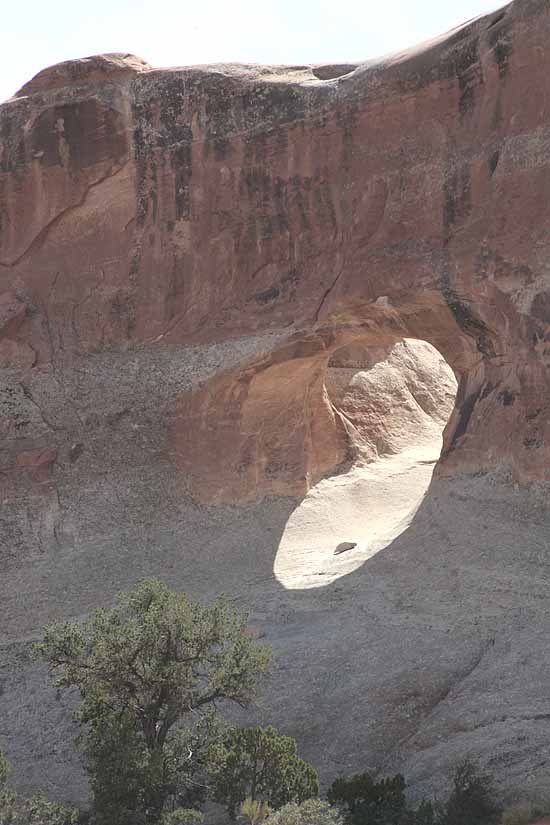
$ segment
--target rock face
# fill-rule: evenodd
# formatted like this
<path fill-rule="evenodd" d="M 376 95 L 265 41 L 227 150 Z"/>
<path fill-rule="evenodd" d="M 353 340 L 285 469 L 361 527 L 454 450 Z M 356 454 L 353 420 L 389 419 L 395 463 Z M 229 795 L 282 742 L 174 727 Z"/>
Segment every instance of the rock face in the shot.
<path fill-rule="evenodd" d="M 320 767 L 325 779 L 355 767 L 404 768 L 419 792 L 438 782 L 454 759 L 468 751 L 482 754 L 509 789 L 543 781 L 540 752 L 548 740 L 548 514 L 544 484 L 549 481 L 550 237 L 550 9 L 546 0 L 519 0 L 415 50 L 357 66 L 247 67 L 230 65 L 157 70 L 132 55 L 104 55 L 47 68 L 0 108 L 0 266 L 1 470 L 2 734 L 24 787 L 45 784 L 64 789 L 71 763 L 67 714 L 28 659 L 28 643 L 48 619 L 82 615 L 143 575 L 155 574 L 204 598 L 222 589 L 249 606 L 277 652 L 277 670 L 266 707 Z M 352 441 L 327 391 L 339 358 L 365 347 L 385 351 L 412 337 L 436 346 L 459 380 L 458 393 L 434 482 L 408 530 L 338 584 L 305 592 L 287 590 L 273 576 L 273 558 L 296 501 L 346 462 Z"/>
<path fill-rule="evenodd" d="M 343 426 L 344 434 L 343 441 L 352 462 L 359 465 L 373 461 L 380 456 L 398 453 L 410 447 L 437 442 L 454 408 L 457 386 L 455 377 L 447 363 L 433 347 L 425 342 L 405 339 L 386 351 L 370 347 L 357 346 L 340 350 L 329 361 L 325 376 L 325 387 L 330 403 Z M 442 447 L 438 442 L 436 460 Z"/>

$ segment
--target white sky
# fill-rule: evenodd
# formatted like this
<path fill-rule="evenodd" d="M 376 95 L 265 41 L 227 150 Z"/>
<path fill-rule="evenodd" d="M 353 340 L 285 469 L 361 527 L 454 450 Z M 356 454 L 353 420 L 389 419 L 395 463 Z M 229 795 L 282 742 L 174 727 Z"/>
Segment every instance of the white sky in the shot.
<path fill-rule="evenodd" d="M 503 0 L 18 0 L 0 0 L 0 100 L 7 98 L 42 68 L 67 59 L 109 51 L 133 52 L 156 66 L 172 66 L 225 61 L 271 63 L 303 63 L 368 59 L 418 43 L 503 4 Z"/>

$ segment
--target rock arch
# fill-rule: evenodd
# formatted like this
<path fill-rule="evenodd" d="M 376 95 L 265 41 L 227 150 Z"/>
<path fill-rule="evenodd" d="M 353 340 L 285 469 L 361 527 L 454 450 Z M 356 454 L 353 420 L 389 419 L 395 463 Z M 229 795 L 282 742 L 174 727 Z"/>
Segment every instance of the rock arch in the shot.
<path fill-rule="evenodd" d="M 47 68 L 0 108 L 0 366 L 1 370 L 0 599 L 5 608 L 0 654 L 14 680 L 3 696 L 6 711 L 19 727 L 8 744 L 30 788 L 38 779 L 29 742 L 56 742 L 64 755 L 68 735 L 53 699 L 36 720 L 33 679 L 25 647 L 46 621 L 88 612 L 142 575 L 161 574 L 199 597 L 208 597 L 222 576 L 236 594 L 247 592 L 267 628 L 283 629 L 280 655 L 291 657 L 290 637 L 300 653 L 300 668 L 287 666 L 284 689 L 273 688 L 273 710 L 286 724 L 289 694 L 303 696 L 292 711 L 298 729 L 315 674 L 315 699 L 331 744 L 323 754 L 352 754 L 357 769 L 364 768 L 365 719 L 375 719 L 377 739 L 368 740 L 373 764 L 383 765 L 391 741 L 393 766 L 409 756 L 421 785 L 470 745 L 476 753 L 498 744 L 499 767 L 517 787 L 537 768 L 548 734 L 538 708 L 545 700 L 548 511 L 546 492 L 495 484 L 488 507 L 486 473 L 512 476 L 520 483 L 549 482 L 549 440 L 550 225 L 550 10 L 547 0 L 518 0 L 412 51 L 355 66 L 221 66 L 157 69 L 127 54 L 103 55 Z M 299 604 L 319 609 L 307 638 L 295 601 L 273 580 L 273 554 L 295 501 L 346 456 L 345 436 L 323 394 L 324 373 L 331 354 L 356 342 L 388 347 L 406 336 L 428 341 L 442 353 L 461 381 L 438 472 L 442 479 L 407 535 L 350 577 L 372 595 L 369 617 L 380 632 L 365 641 L 363 617 L 355 618 L 354 583 L 301 596 Z M 66 788 L 66 765 L 51 758 L 52 781 Z M 347 660 L 353 678 L 326 683 Z M 311 727 L 307 744 L 312 758 L 320 744 Z M 518 724 L 531 744 L 518 753 Z M 353 631 L 342 645 L 341 616 Z M 22 685 L 29 685 L 24 713 L 20 712 Z M 261 496 L 276 497 L 269 507 L 253 503 Z M 372 583 L 383 578 L 388 600 Z M 525 673 L 525 649 L 534 651 Z"/>
<path fill-rule="evenodd" d="M 285 371 L 315 370 L 335 342 L 359 335 L 411 335 L 434 343 L 461 378 L 456 412 L 446 434 L 446 454 L 440 472 L 502 470 L 525 482 L 548 477 L 548 319 L 547 232 L 549 172 L 546 132 L 550 116 L 546 38 L 550 22 L 547 6 L 537 0 L 517 0 L 502 11 L 470 23 L 438 41 L 324 81 L 309 67 L 263 69 L 231 66 L 209 69 L 153 70 L 143 61 L 119 54 L 74 61 L 43 72 L 2 108 L 1 247 L 6 365 L 26 362 L 25 347 L 31 347 L 39 364 L 118 346 L 174 347 L 277 333 L 279 345 L 261 345 L 262 356 L 214 380 L 195 400 L 183 400 L 178 410 L 208 409 L 207 430 L 236 427 L 247 444 L 236 464 L 235 488 L 253 449 L 246 423 L 235 424 L 245 396 Z M 320 456 L 287 468 L 262 490 L 297 490 L 305 473 L 316 475 L 328 460 Z M 183 467 L 191 458 L 182 437 L 174 448 Z M 226 400 L 231 420 L 217 404 L 218 394 Z"/>
<path fill-rule="evenodd" d="M 341 319 L 338 324 L 321 324 L 307 336 L 300 334 L 292 336 L 274 351 L 241 369 L 220 374 L 180 400 L 172 435 L 174 457 L 186 479 L 188 491 L 200 501 L 226 502 L 251 500 L 268 495 L 303 495 L 324 476 L 333 472 L 350 459 L 350 441 L 343 419 L 330 400 L 326 385 L 327 368 L 335 354 L 349 347 L 387 349 L 406 338 L 426 340 L 442 353 L 461 382 L 457 405 L 446 428 L 440 472 L 455 472 L 454 459 L 458 446 L 465 438 L 473 408 L 470 398 L 485 385 L 483 366 L 474 344 L 458 330 L 447 307 L 412 301 L 400 314 L 385 297 L 364 308 L 362 321 Z"/>

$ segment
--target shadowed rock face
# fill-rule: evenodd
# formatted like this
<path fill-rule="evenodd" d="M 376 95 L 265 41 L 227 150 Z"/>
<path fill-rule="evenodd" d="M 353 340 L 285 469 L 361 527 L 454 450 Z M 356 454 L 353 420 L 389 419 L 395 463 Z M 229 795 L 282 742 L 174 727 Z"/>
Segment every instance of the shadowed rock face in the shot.
<path fill-rule="evenodd" d="M 24 644 L 48 618 L 81 615 L 142 575 L 156 573 L 202 597 L 224 588 L 259 606 L 259 622 L 280 629 L 294 610 L 335 612 L 341 594 L 308 595 L 305 608 L 273 582 L 270 564 L 292 502 L 341 464 L 348 446 L 325 389 L 326 366 L 346 346 L 389 348 L 406 337 L 426 340 L 439 350 L 460 380 L 456 405 L 445 431 L 438 490 L 470 489 L 460 474 L 511 477 L 522 483 L 549 481 L 550 237 L 550 10 L 546 0 L 518 0 L 414 51 L 359 65 L 276 67 L 226 65 L 157 70 L 131 55 L 108 55 L 62 64 L 42 72 L 0 108 L 0 183 L 1 553 L 4 650 L 25 675 L 24 712 L 8 707 L 9 746 L 19 761 L 23 783 L 54 782 L 66 773 L 65 755 L 41 774 L 36 762 L 59 737 L 55 705 L 32 723 L 31 698 L 40 678 L 25 662 Z M 522 588 L 491 608 L 475 600 L 475 589 L 457 604 L 456 575 L 449 594 L 433 568 L 434 579 L 407 585 L 409 603 L 430 629 L 415 636 L 404 613 L 391 612 L 396 645 L 385 642 L 387 661 L 358 639 L 363 619 L 326 656 L 327 668 L 337 668 L 341 651 L 353 648 L 356 673 L 333 692 L 347 704 L 364 688 L 363 711 L 379 731 L 365 742 L 367 727 L 325 708 L 326 730 L 299 731 L 305 711 L 296 674 L 294 710 L 274 707 L 284 725 L 299 735 L 328 778 L 339 768 L 384 762 L 375 736 L 397 765 L 411 746 L 410 769 L 432 774 L 466 748 L 451 717 L 429 715 L 458 678 L 476 669 L 502 616 L 508 649 L 520 638 L 509 625 Z M 533 532 L 531 548 L 547 536 L 548 514 L 521 489 L 521 531 L 503 484 L 473 528 L 474 506 L 444 519 L 461 533 L 433 534 L 433 521 L 444 509 L 439 491 L 417 517 L 418 548 L 451 543 L 476 569 L 469 582 L 491 581 L 493 558 Z M 272 635 L 282 663 L 309 641 L 309 684 L 327 646 L 327 627 L 305 623 Z M 532 771 L 534 755 L 516 746 L 500 727 L 513 782 Z M 455 606 L 449 630 L 438 606 L 428 620 L 423 588 Z M 492 505 L 496 534 L 484 553 L 473 554 Z M 480 703 L 481 687 L 470 696 L 472 731 L 494 702 Z M 374 566 L 399 585 L 388 554 Z M 412 736 L 428 715 L 432 726 L 414 749 Z M 392 632 L 373 596 L 374 624 Z M 387 720 L 389 695 L 407 714 Z M 418 655 L 401 672 L 397 664 L 416 643 Z M 378 686 L 382 677 L 396 681 L 385 693 Z M 420 660 L 427 675 L 410 676 Z M 528 574 L 519 561 L 514 581 Z M 359 678 L 370 667 L 371 688 Z M 355 745 L 345 730 L 358 731 Z"/>
<path fill-rule="evenodd" d="M 27 366 L 30 346 L 37 370 L 114 348 L 144 346 L 151 352 L 170 351 L 184 343 L 224 342 L 272 330 L 285 336 L 280 349 L 269 345 L 266 356 L 211 382 L 179 403 L 169 448 L 198 498 L 235 501 L 271 492 L 303 493 L 335 463 L 330 433 L 334 426 L 322 409 L 322 374 L 333 349 L 353 340 L 394 342 L 408 335 L 434 343 L 460 377 L 459 402 L 446 434 L 442 473 L 507 468 L 520 480 L 546 480 L 548 303 L 546 261 L 548 68 L 545 41 L 549 19 L 544 4 L 524 0 L 417 50 L 363 66 L 273 68 L 228 66 L 157 71 L 128 54 L 78 60 L 43 71 L 1 109 L 0 245 L 3 288 L 3 363 Z M 256 404 L 269 404 L 275 429 L 281 413 L 301 401 L 307 386 L 309 400 L 292 443 L 270 432 L 274 447 L 242 434 Z M 323 455 L 313 455 L 306 433 L 309 417 L 316 420 L 326 443 Z M 262 397 L 286 375 L 294 396 Z M 223 408 L 224 427 L 211 431 Z M 227 466 L 224 478 L 218 477 L 218 458 Z M 206 445 L 217 460 L 204 460 Z M 200 465 L 188 441 L 203 455 Z"/>

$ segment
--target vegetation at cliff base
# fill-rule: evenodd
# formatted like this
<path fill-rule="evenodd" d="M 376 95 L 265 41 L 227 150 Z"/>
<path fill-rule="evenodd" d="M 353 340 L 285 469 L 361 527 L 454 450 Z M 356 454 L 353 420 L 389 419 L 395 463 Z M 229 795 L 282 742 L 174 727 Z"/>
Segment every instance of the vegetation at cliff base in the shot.
<path fill-rule="evenodd" d="M 190 600 L 183 594 L 174 592 L 159 581 L 146 581 L 127 594 L 120 594 L 112 610 L 98 610 L 84 624 L 68 623 L 47 627 L 37 651 L 55 672 L 57 688 L 77 688 L 81 698 L 78 718 L 82 726 L 80 741 L 90 776 L 98 825 L 135 825 L 158 822 L 169 797 L 203 797 L 203 793 L 193 794 L 192 776 L 199 770 L 203 751 L 199 741 L 208 741 L 220 704 L 234 703 L 244 708 L 250 704 L 269 663 L 269 649 L 255 642 L 247 629 L 247 617 L 238 615 L 221 599 L 207 606 Z"/>
<path fill-rule="evenodd" d="M 254 701 L 271 662 L 269 649 L 255 641 L 246 616 L 238 614 L 221 598 L 206 606 L 152 579 L 118 596 L 114 607 L 97 611 L 85 622 L 50 625 L 35 650 L 39 658 L 51 665 L 57 689 L 77 690 L 80 700 L 76 715 L 81 727 L 77 743 L 83 755 L 94 800 L 89 811 L 80 811 L 40 794 L 27 799 L 18 797 L 9 782 L 9 763 L 0 751 L 0 825 L 203 825 L 205 804 L 223 806 L 228 816 L 246 825 L 487 825 L 501 821 L 505 825 L 526 825 L 535 814 L 531 806 L 515 805 L 501 815 L 490 776 L 469 758 L 457 765 L 451 778 L 451 791 L 446 799 L 409 802 L 405 777 L 362 773 L 336 778 L 328 789 L 326 801 L 319 799 L 319 779 L 314 767 L 299 756 L 295 740 L 271 727 L 233 727 L 224 716 L 231 705 L 246 708 Z"/>
<path fill-rule="evenodd" d="M 490 825 L 499 819 L 499 808 L 495 801 L 495 794 L 491 777 L 480 770 L 479 766 L 469 760 L 464 760 L 457 766 L 453 778 L 453 788 L 446 806 L 446 812 L 445 825 Z"/>
<path fill-rule="evenodd" d="M 452 791 L 446 802 L 423 800 L 414 807 L 409 804 L 406 797 L 406 782 L 401 774 L 376 780 L 367 773 L 357 774 L 348 778 L 340 778 L 334 781 L 327 793 L 327 800 L 340 810 L 347 825 L 489 825 L 498 821 L 499 811 L 490 777 L 472 760 L 466 759 L 456 766 L 452 780 Z"/>
<path fill-rule="evenodd" d="M 300 804 L 293 802 L 288 803 L 278 810 L 271 813 L 266 822 L 266 825 L 343 825 L 343 818 L 338 810 L 327 802 L 319 799 L 309 799 Z"/>
<path fill-rule="evenodd" d="M 74 808 L 70 807 L 58 802 L 49 800 L 43 793 L 27 799 L 19 799 L 8 781 L 10 771 L 9 764 L 4 754 L 0 751 L 0 825 L 77 825 L 78 819 L 78 811 Z"/>
<path fill-rule="evenodd" d="M 213 785 L 213 798 L 225 806 L 231 817 L 235 819 L 244 800 L 248 798 L 253 801 L 263 800 L 272 808 L 279 808 L 291 801 L 302 802 L 319 794 L 319 780 L 314 768 L 298 756 L 296 742 L 291 737 L 280 735 L 273 726 L 264 727 L 230 729 L 226 736 L 212 747 L 209 760 L 209 770 Z"/>

